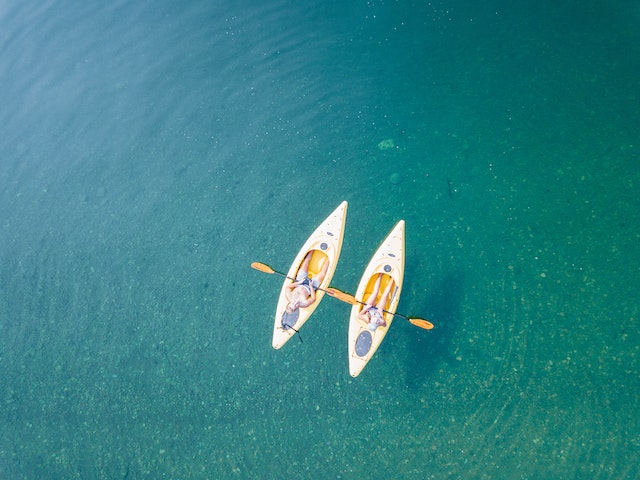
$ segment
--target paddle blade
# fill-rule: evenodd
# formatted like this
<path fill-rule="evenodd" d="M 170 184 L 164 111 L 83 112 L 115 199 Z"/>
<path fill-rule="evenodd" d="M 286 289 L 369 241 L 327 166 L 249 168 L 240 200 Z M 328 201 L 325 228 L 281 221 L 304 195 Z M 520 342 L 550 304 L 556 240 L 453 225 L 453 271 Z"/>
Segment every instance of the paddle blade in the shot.
<path fill-rule="evenodd" d="M 263 263 L 257 262 L 251 262 L 251 267 L 262 272 L 270 274 L 276 273 L 275 272 L 272 268 L 267 265 Z"/>
<path fill-rule="evenodd" d="M 409 318 L 409 322 L 414 325 L 420 328 L 422 328 L 426 330 L 430 330 L 434 328 L 434 325 L 430 322 L 426 320 L 418 318 Z"/>
<path fill-rule="evenodd" d="M 353 305 L 358 302 L 353 296 L 343 292 L 337 289 L 329 286 L 326 290 L 327 294 L 342 301 Z"/>

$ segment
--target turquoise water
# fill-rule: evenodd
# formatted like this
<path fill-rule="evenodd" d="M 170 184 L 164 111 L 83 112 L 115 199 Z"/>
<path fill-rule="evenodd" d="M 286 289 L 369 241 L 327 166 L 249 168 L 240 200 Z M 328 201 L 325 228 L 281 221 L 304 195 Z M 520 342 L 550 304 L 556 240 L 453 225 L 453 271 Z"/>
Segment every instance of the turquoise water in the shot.
<path fill-rule="evenodd" d="M 113 2 L 97 6 L 61 1 L 4 3 L 0 8 L 0 453 L 0 478 L 174 478 L 393 478 L 424 479 L 567 478 L 640 479 L 640 335 L 638 330 L 640 278 L 639 146 L 640 8 L 632 1 L 542 2 L 409 2 Z M 250 269 L 253 260 L 285 271 L 307 236 L 343 200 L 349 201 L 346 235 L 334 285 L 352 293 L 370 256 L 398 218 L 406 219 L 406 276 L 399 312 L 430 319 L 437 328 L 426 332 L 398 317 L 374 358 L 356 380 L 349 377 L 346 351 L 348 306 L 327 297 L 300 333 L 279 352 L 270 348 L 273 316 L 281 279 Z"/>

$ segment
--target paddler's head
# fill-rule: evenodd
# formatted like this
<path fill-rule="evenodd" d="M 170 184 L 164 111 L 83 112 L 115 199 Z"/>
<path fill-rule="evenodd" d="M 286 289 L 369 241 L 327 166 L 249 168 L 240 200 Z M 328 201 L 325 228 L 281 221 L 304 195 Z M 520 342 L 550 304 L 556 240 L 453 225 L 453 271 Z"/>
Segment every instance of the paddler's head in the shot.
<path fill-rule="evenodd" d="M 288 314 L 292 314 L 293 313 L 299 308 L 300 304 L 300 302 L 296 300 L 295 300 L 293 301 L 292 301 L 287 304 L 285 309 Z"/>
<path fill-rule="evenodd" d="M 377 326 L 383 324 L 384 320 L 377 308 L 369 308 L 364 312 L 367 319 L 369 325 L 374 325 L 374 331 Z"/>

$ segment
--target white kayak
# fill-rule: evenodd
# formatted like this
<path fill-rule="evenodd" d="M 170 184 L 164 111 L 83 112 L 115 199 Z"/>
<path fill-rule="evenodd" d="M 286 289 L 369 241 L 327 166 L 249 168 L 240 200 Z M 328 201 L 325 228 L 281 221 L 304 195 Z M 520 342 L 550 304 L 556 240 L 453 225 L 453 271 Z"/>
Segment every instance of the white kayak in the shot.
<path fill-rule="evenodd" d="M 352 308 L 350 317 L 348 347 L 349 363 L 349 369 L 352 377 L 357 377 L 371 359 L 387 333 L 394 317 L 400 297 L 404 273 L 404 221 L 400 220 L 384 240 L 371 259 L 362 276 L 356 291 L 355 298 L 359 303 L 355 303 Z M 379 301 L 389 282 L 393 281 L 385 307 L 386 313 L 381 313 L 387 325 L 375 326 L 361 319 L 359 315 L 370 296 L 379 277 L 380 277 L 379 293 L 375 302 Z"/>
<path fill-rule="evenodd" d="M 279 298 L 275 315 L 272 345 L 275 349 L 281 348 L 304 324 L 318 306 L 324 295 L 325 289 L 329 286 L 337 265 L 341 250 L 343 239 L 348 201 L 343 201 L 317 228 L 306 241 L 292 263 L 282 287 Z M 289 286 L 297 276 L 300 267 L 309 252 L 312 252 L 308 270 L 308 276 L 312 280 L 321 270 L 325 262 L 329 262 L 328 268 L 316 292 L 316 301 L 307 307 L 298 308 L 294 315 L 286 313 L 286 307 L 289 302 L 286 294 Z"/>

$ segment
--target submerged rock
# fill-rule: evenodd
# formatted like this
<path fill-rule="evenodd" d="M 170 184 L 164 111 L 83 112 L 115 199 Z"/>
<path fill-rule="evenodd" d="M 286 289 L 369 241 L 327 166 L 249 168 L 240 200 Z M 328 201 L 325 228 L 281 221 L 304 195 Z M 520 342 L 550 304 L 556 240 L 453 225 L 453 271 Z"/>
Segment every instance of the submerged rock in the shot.
<path fill-rule="evenodd" d="M 378 143 L 378 149 L 381 150 L 389 150 L 395 148 L 395 144 L 393 139 L 385 139 Z"/>
<path fill-rule="evenodd" d="M 398 185 L 402 180 L 402 177 L 400 173 L 396 172 L 392 174 L 391 174 L 389 178 L 390 183 L 394 185 Z"/>

